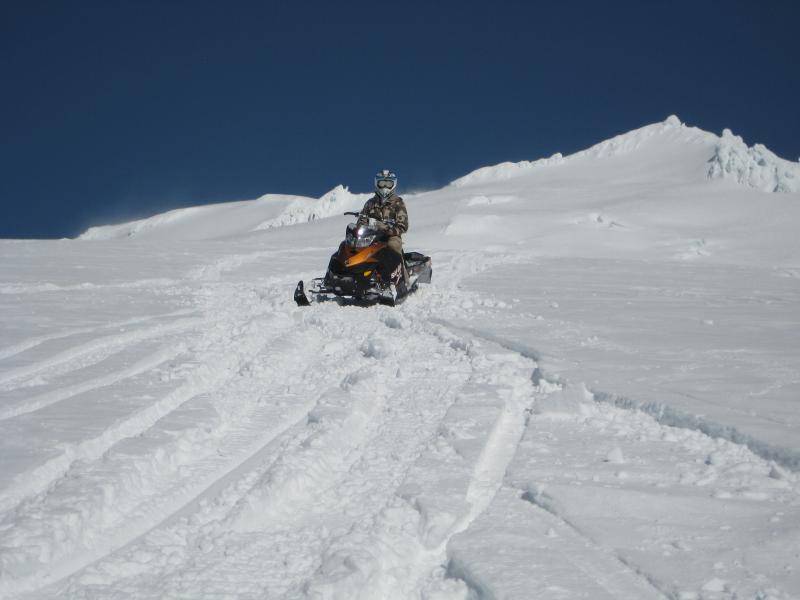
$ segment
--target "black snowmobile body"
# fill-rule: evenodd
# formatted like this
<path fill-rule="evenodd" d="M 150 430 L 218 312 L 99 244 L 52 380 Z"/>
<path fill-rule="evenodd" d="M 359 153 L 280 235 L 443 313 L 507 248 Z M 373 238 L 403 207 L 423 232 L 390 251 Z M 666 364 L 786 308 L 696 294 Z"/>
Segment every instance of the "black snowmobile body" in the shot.
<path fill-rule="evenodd" d="M 299 306 L 332 299 L 347 300 L 359 305 L 371 305 L 380 303 L 393 306 L 401 302 L 416 289 L 419 283 L 430 283 L 432 274 L 431 258 L 417 252 L 404 253 L 402 263 L 397 254 L 387 246 L 386 234 L 374 227 L 374 223 L 359 227 L 355 222 L 347 226 L 345 239 L 331 258 L 325 276 L 307 282 L 299 281 L 293 297 Z M 360 213 L 344 213 L 358 217 Z"/>

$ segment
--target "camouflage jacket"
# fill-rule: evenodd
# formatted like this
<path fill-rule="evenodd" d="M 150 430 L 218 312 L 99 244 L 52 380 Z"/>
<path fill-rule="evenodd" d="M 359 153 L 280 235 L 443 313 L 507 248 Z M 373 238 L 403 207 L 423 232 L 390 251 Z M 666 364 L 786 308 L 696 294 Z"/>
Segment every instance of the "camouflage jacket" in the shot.
<path fill-rule="evenodd" d="M 368 219 L 373 218 L 384 220 L 394 221 L 394 226 L 387 227 L 385 230 L 389 236 L 400 236 L 408 230 L 408 214 L 403 200 L 400 196 L 394 195 L 384 201 L 376 195 L 367 201 L 362 210 L 361 215 L 358 220 L 359 225 L 366 224 Z"/>

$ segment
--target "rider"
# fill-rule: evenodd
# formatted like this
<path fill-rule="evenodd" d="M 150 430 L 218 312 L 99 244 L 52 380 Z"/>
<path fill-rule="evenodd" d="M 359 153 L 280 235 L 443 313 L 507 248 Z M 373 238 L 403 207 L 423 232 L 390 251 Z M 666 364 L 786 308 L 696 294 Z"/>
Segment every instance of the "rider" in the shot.
<path fill-rule="evenodd" d="M 366 202 L 360 214 L 357 225 L 367 225 L 369 218 L 378 219 L 376 227 L 388 236 L 387 245 L 392 252 L 386 258 L 387 263 L 386 273 L 391 275 L 392 282 L 399 283 L 401 273 L 404 281 L 407 276 L 404 267 L 402 243 L 401 237 L 408 229 L 408 214 L 402 198 L 396 194 L 397 180 L 396 174 L 385 169 L 375 174 L 375 195 Z"/>

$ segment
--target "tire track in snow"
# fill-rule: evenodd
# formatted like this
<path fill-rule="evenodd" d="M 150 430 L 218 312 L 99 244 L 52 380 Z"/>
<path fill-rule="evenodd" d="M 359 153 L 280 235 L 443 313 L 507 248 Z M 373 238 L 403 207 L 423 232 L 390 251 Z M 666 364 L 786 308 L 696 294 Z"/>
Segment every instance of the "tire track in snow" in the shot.
<path fill-rule="evenodd" d="M 23 385 L 33 376 L 49 370 L 49 374 L 67 372 L 96 363 L 116 353 L 133 344 L 159 337 L 193 329 L 202 324 L 203 320 L 199 318 L 188 318 L 178 320 L 171 323 L 145 328 L 92 340 L 56 354 L 44 360 L 0 373 L 0 387 L 6 390 L 11 390 Z"/>
<path fill-rule="evenodd" d="M 201 514 L 193 513 L 163 529 L 157 528 L 129 548 L 88 569 L 92 579 L 106 578 L 97 573 L 121 573 L 140 556 L 152 556 L 154 565 L 165 559 L 158 546 L 165 539 L 180 540 L 186 554 L 177 565 L 163 564 L 154 571 L 129 568 L 132 580 L 116 579 L 112 588 L 117 595 L 136 595 L 149 588 L 153 595 L 196 596 L 230 593 L 246 598 L 265 593 L 274 596 L 313 571 L 335 522 L 339 528 L 371 511 L 379 512 L 403 475 L 404 466 L 414 461 L 419 443 L 434 432 L 438 420 L 429 416 L 445 411 L 453 382 L 445 377 L 438 386 L 442 400 L 420 393 L 431 387 L 426 380 L 409 385 L 415 375 L 407 366 L 429 362 L 416 331 L 399 334 L 403 338 L 401 355 L 417 358 L 402 362 L 387 341 L 398 334 L 393 330 L 375 331 L 376 313 L 370 314 L 365 329 L 352 326 L 363 322 L 364 310 L 322 307 L 325 317 L 305 312 L 304 319 L 330 348 L 325 356 L 310 360 L 309 369 L 329 371 L 318 380 L 320 394 L 304 428 L 279 444 L 280 452 L 270 461 L 260 455 L 256 468 L 222 491 L 215 489 L 199 506 Z M 425 371 L 447 373 L 453 357 L 459 354 L 447 346 L 443 357 Z M 350 346 L 362 349 L 345 366 L 340 363 L 341 350 Z M 78 575 L 64 583 L 71 596 L 83 588 Z M 289 548 L 295 553 L 288 566 L 279 564 Z M 331 375 L 343 379 L 340 387 L 329 388 Z M 148 587 L 148 581 L 163 581 L 157 589 Z M 402 327 L 393 314 L 390 327 Z M 92 588 L 96 598 L 104 595 Z M 340 495 L 343 488 L 353 492 Z"/>
<path fill-rule="evenodd" d="M 443 418 L 432 419 L 433 435 L 427 448 L 413 429 L 401 429 L 390 411 L 396 400 L 403 405 L 410 424 L 413 395 L 430 399 L 430 385 L 417 387 L 410 396 L 364 405 L 363 397 L 376 397 L 377 390 L 361 387 L 409 357 L 392 346 L 382 348 L 364 337 L 363 353 L 380 363 L 364 379 L 352 372 L 363 398 L 321 395 L 316 408 L 240 463 L 120 551 L 101 556 L 97 563 L 57 586 L 60 595 L 102 597 L 176 596 L 195 597 L 229 594 L 241 597 L 400 598 L 437 592 L 436 585 L 458 585 L 445 579 L 444 565 L 449 559 L 450 575 L 470 576 L 452 557 L 452 545 L 511 493 L 516 504 L 531 510 L 502 480 L 524 430 L 527 407 L 549 390 L 534 361 L 514 350 L 466 334 L 456 335 L 430 320 L 445 294 L 423 293 L 398 309 L 365 311 L 322 306 L 303 313 L 330 344 L 349 329 L 355 332 L 375 326 L 378 317 L 386 326 L 410 330 L 420 341 L 425 335 L 438 338 L 437 344 L 420 346 L 426 361 L 435 366 L 437 349 L 448 348 L 471 360 L 473 382 L 460 392 L 464 401 L 451 406 Z M 387 435 L 407 438 L 411 448 L 389 472 L 385 457 L 394 451 L 382 438 Z M 416 481 L 425 481 L 427 489 L 458 489 L 458 503 L 424 497 Z M 600 563 L 620 571 L 623 591 L 642 583 L 633 570 L 620 563 Z M 581 549 L 588 541 L 564 535 L 560 549 Z M 603 572 L 590 568 L 584 574 L 602 587 Z M 459 463 L 458 483 L 448 488 L 447 478 Z M 492 593 L 470 580 L 475 593 Z M 596 556 L 606 556 L 602 547 L 595 547 Z M 312 362 L 310 368 L 322 368 L 322 362 Z M 431 425 L 423 419 L 417 427 Z M 377 493 L 374 479 L 383 488 Z"/>
<path fill-rule="evenodd" d="M 538 538 L 533 545 L 538 552 L 557 552 L 566 561 L 574 564 L 574 570 L 584 573 L 588 579 L 598 583 L 604 592 L 592 591 L 591 597 L 625 598 L 638 599 L 648 597 L 660 598 L 675 597 L 679 594 L 673 586 L 668 585 L 648 566 L 617 551 L 586 533 L 560 510 L 557 502 L 535 487 L 518 491 L 513 483 L 507 483 L 503 490 L 502 506 L 493 507 L 465 534 L 473 537 L 472 546 L 483 547 L 482 536 L 503 529 L 503 522 L 512 514 L 519 514 L 521 532 L 525 520 L 539 523 L 529 534 L 531 539 Z M 733 447 L 740 446 L 733 454 L 749 454 L 752 449 L 740 440 L 732 439 L 729 434 L 716 435 L 716 429 L 696 426 L 674 415 L 662 406 L 650 407 L 655 414 L 642 405 L 618 400 L 611 396 L 585 391 L 586 397 L 601 414 L 612 412 L 627 421 L 634 430 L 639 420 L 652 418 L 669 438 L 668 427 L 677 427 L 706 440 L 709 447 L 716 448 L 723 439 Z M 465 562 L 463 552 L 456 547 L 450 561 L 447 574 L 465 581 L 477 597 L 494 597 L 495 592 L 505 595 L 509 589 L 498 591 L 484 581 L 480 574 L 481 569 L 498 577 L 498 567 L 487 563 L 481 567 L 479 554 L 473 553 Z M 491 334 L 452 324 L 455 330 L 490 342 L 527 357 L 535 357 L 537 353 Z M 792 478 L 767 462 L 762 468 L 768 481 L 773 477 L 777 478 L 778 488 Z M 545 513 L 534 517 L 524 514 L 517 499 L 521 493 L 529 508 Z M 545 375 L 537 368 L 533 378 L 551 387 L 561 385 L 548 382 Z M 693 464 L 704 464 L 708 461 L 719 460 L 701 452 Z M 541 532 L 549 529 L 556 540 L 542 540 Z M 528 588 L 512 597 L 527 597 L 532 591 Z M 521 552 L 531 552 L 531 547 L 515 549 Z M 515 528 L 507 534 L 513 537 L 518 534 Z M 705 479 L 700 479 L 696 485 L 706 485 Z M 732 492 L 719 491 L 723 498 Z M 761 497 L 759 492 L 754 492 L 754 497 Z M 478 565 L 477 571 L 470 562 Z"/>
<path fill-rule="evenodd" d="M 204 477 L 198 477 L 173 494 L 166 500 L 156 497 L 137 507 L 137 512 L 113 530 L 104 530 L 99 542 L 88 549 L 81 549 L 80 553 L 63 557 L 63 560 L 50 566 L 45 576 L 39 573 L 13 581 L 0 583 L 0 589 L 10 593 L 30 592 L 69 576 L 145 537 L 149 532 L 172 522 L 193 505 L 199 503 L 226 479 L 237 475 L 238 471 L 251 460 L 257 459 L 260 454 L 268 451 L 283 436 L 291 432 L 306 421 L 304 410 L 289 413 L 286 422 L 279 422 L 261 430 L 260 437 L 243 439 L 228 439 L 225 454 L 232 457 L 211 474 L 203 473 Z M 299 421 L 290 421 L 299 414 L 302 415 Z"/>
<path fill-rule="evenodd" d="M 14 295 L 27 294 L 38 294 L 56 291 L 60 292 L 69 291 L 97 290 L 110 289 L 131 289 L 161 287 L 166 287 L 179 283 L 175 280 L 167 278 L 151 278 L 131 281 L 124 281 L 116 283 L 98 284 L 88 282 L 84 283 L 69 285 L 63 285 L 47 282 L 32 284 L 14 284 L 0 285 L 0 294 Z"/>
<path fill-rule="evenodd" d="M 734 427 L 710 420 L 702 416 L 681 411 L 661 402 L 637 400 L 609 392 L 592 389 L 593 398 L 596 402 L 611 405 L 625 410 L 642 412 L 651 416 L 660 424 L 699 432 L 711 438 L 720 438 L 745 447 L 765 460 L 773 461 L 793 471 L 800 471 L 800 451 L 772 444 L 740 431 Z M 480 330 L 444 319 L 437 318 L 433 320 L 456 330 L 489 341 L 534 360 L 539 360 L 539 352 L 522 344 L 507 340 L 490 332 Z M 548 380 L 552 383 L 569 383 L 561 380 L 556 381 L 540 369 L 537 376 Z"/>
<path fill-rule="evenodd" d="M 651 416 L 661 424 L 700 432 L 712 438 L 722 438 L 738 445 L 744 446 L 757 455 L 766 460 L 770 460 L 796 472 L 800 471 L 800 451 L 782 446 L 775 445 L 740 431 L 732 426 L 719 423 L 701 416 L 675 409 L 661 402 L 655 402 L 639 401 L 615 394 L 593 390 L 592 394 L 595 401 L 631 411 L 640 411 Z"/>
<path fill-rule="evenodd" d="M 493 507 L 496 500 L 510 494 L 514 502 L 521 504 L 517 490 L 504 485 L 505 472 L 517 451 L 526 426 L 528 411 L 534 402 L 540 401 L 557 388 L 542 381 L 536 363 L 529 358 L 491 342 L 470 336 L 457 336 L 448 332 L 443 337 L 452 336 L 452 343 L 470 355 L 473 366 L 472 382 L 460 391 L 458 399 L 440 425 L 440 438 L 430 451 L 423 453 L 412 471 L 398 490 L 399 498 L 380 514 L 371 531 L 350 532 L 333 543 L 318 571 L 297 596 L 305 598 L 349 599 L 433 597 L 440 593 L 449 598 L 467 597 L 452 578 L 461 579 L 479 597 L 494 597 L 491 591 L 472 579 L 468 570 L 452 554 L 451 543 L 473 527 Z M 618 557 L 597 546 L 594 553 L 604 568 L 586 567 L 583 572 L 598 590 L 610 590 L 609 598 L 662 598 L 661 593 L 643 576 Z M 441 443 L 449 444 L 460 458 L 455 461 L 442 454 Z M 573 547 L 582 548 L 589 538 L 573 540 Z"/>
<path fill-rule="evenodd" d="M 576 569 L 598 582 L 609 594 L 609 599 L 618 599 L 628 597 L 631 589 L 635 590 L 632 597 L 636 600 L 643 598 L 670 598 L 671 594 L 666 593 L 655 583 L 654 578 L 623 559 L 617 552 L 599 543 L 573 523 L 570 519 L 559 510 L 557 502 L 548 496 L 545 491 L 537 489 L 529 489 L 522 494 L 522 498 L 535 510 L 547 513 L 537 517 L 543 521 L 543 530 L 550 531 L 547 527 L 551 527 L 556 536 L 560 538 L 557 545 L 561 556 L 573 558 L 569 561 Z"/>
<path fill-rule="evenodd" d="M 447 544 L 451 538 L 467 528 L 489 505 L 501 486 L 506 467 L 513 457 L 525 427 L 525 412 L 540 391 L 534 388 L 530 375 L 535 366 L 531 361 L 491 346 L 485 347 L 455 335 L 440 326 L 426 323 L 426 329 L 437 332 L 439 339 L 468 356 L 472 370 L 469 380 L 439 424 L 439 433 L 418 458 L 400 487 L 397 497 L 378 515 L 371 530 L 350 532 L 334 541 L 317 573 L 304 586 L 301 597 L 330 599 L 371 598 L 399 599 L 421 596 L 429 574 L 445 561 Z"/>
<path fill-rule="evenodd" d="M 255 318 L 265 310 L 261 298 L 256 298 L 256 312 L 238 314 L 230 309 L 231 302 L 225 297 L 212 310 L 223 309 L 222 314 L 214 314 L 214 325 L 207 329 L 205 343 L 195 344 L 207 349 L 198 358 L 199 365 L 183 385 L 152 405 L 106 430 L 101 436 L 75 444 L 58 457 L 25 477 L 3 500 L 9 503 L 38 492 L 38 496 L 27 501 L 6 517 L 12 528 L 2 535 L 0 558 L 5 576 L 0 588 L 15 593 L 40 586 L 44 581 L 64 576 L 117 548 L 164 518 L 164 511 L 172 512 L 175 504 L 184 504 L 206 487 L 236 467 L 282 431 L 274 430 L 274 413 L 265 414 L 266 424 L 241 414 L 241 404 L 234 398 L 231 407 L 217 406 L 233 412 L 234 424 L 252 430 L 249 439 L 256 438 L 255 449 L 248 440 L 238 441 L 235 431 L 217 441 L 227 440 L 221 466 L 211 468 L 212 474 L 194 478 L 174 496 L 180 500 L 159 497 L 159 490 L 149 490 L 161 478 L 169 485 L 174 469 L 186 469 L 196 453 L 204 454 L 192 438 L 200 435 L 203 440 L 214 441 L 214 435 L 192 426 L 183 437 L 176 438 L 174 430 L 166 429 L 166 442 L 158 442 L 165 434 L 157 434 L 154 447 L 146 449 L 152 456 L 136 457 L 120 447 L 130 440 L 135 454 L 139 438 L 160 421 L 191 400 L 219 390 L 245 369 L 263 348 L 291 329 L 293 322 L 287 315 L 275 314 L 268 320 Z M 43 577 L 36 556 L 27 556 L 31 550 L 30 540 L 42 535 L 40 522 L 54 529 L 53 540 L 58 540 L 58 528 L 71 533 L 50 550 L 51 557 L 46 559 L 48 575 Z M 130 515 L 118 512 L 125 504 L 138 511 L 129 522 L 120 522 L 118 531 L 114 531 L 109 522 Z M 76 494 L 90 494 L 78 507 L 71 507 Z M 257 411 L 261 390 L 254 389 L 251 404 Z M 96 494 L 90 495 L 97 470 L 100 475 Z M 227 314 L 244 325 L 218 320 Z M 173 452 L 164 452 L 159 443 L 173 447 Z M 234 452 L 234 458 L 226 459 L 229 452 Z M 235 287 L 231 293 L 240 295 Z"/>
<path fill-rule="evenodd" d="M 344 378 L 353 401 L 342 403 L 338 396 L 324 397 L 310 415 L 310 424 L 316 431 L 312 437 L 281 457 L 223 521 L 219 534 L 223 540 L 232 529 L 252 538 L 252 544 L 211 544 L 217 550 L 188 573 L 182 573 L 178 587 L 170 590 L 177 595 L 191 595 L 197 578 L 204 580 L 209 572 L 230 572 L 232 580 L 236 573 L 255 571 L 250 577 L 262 583 L 238 584 L 222 577 L 203 585 L 203 589 L 220 593 L 232 589 L 246 597 L 277 597 L 292 593 L 318 564 L 322 553 L 337 529 L 356 527 L 383 508 L 387 497 L 391 497 L 409 459 L 414 457 L 420 440 L 428 436 L 437 423 L 424 417 L 447 406 L 451 381 L 439 383 L 439 400 L 428 383 L 409 384 L 410 373 L 396 375 L 394 371 L 406 369 L 415 362 L 401 360 L 408 351 L 399 340 L 390 356 L 388 347 L 370 336 L 360 346 L 365 355 L 378 358 L 378 363 Z M 381 392 L 380 381 L 394 379 L 387 402 L 378 399 L 387 397 L 388 390 Z M 281 560 L 289 560 L 290 566 L 282 565 Z M 424 387 L 430 395 L 420 394 Z M 251 546 L 257 547 L 259 552 L 253 553 Z"/>
<path fill-rule="evenodd" d="M 127 368 L 82 382 L 50 391 L 13 406 L 9 406 L 0 408 L 0 421 L 36 411 L 47 407 L 80 394 L 108 386 L 151 370 L 185 352 L 186 344 L 179 343 L 161 349 L 137 361 Z"/>
<path fill-rule="evenodd" d="M 119 441 L 141 434 L 162 418 L 192 398 L 215 389 L 236 373 L 242 352 L 257 352 L 263 345 L 260 340 L 252 341 L 250 347 L 237 344 L 230 350 L 224 342 L 241 330 L 241 323 L 220 321 L 225 314 L 235 315 L 225 303 L 236 306 L 235 300 L 224 295 L 206 309 L 206 317 L 186 320 L 147 330 L 144 336 L 138 331 L 102 339 L 95 346 L 118 345 L 120 338 L 137 341 L 165 334 L 200 328 L 203 336 L 192 344 L 191 350 L 197 353 L 196 359 L 197 365 L 187 377 L 186 383 L 133 414 L 119 420 L 96 437 L 63 444 L 61 453 L 33 470 L 19 475 L 0 499 L 0 511 L 7 510 L 26 497 L 43 492 L 54 482 L 65 475 L 74 462 L 96 460 Z M 253 320 L 268 309 L 257 306 L 256 310 L 237 317 L 253 326 Z M 93 347 L 93 343 L 89 342 L 82 347 Z M 65 351 L 66 358 L 70 360 L 70 353 Z M 239 292 L 233 287 L 231 295 Z M 276 294 L 282 290 L 272 290 Z"/>
<path fill-rule="evenodd" d="M 192 310 L 179 310 L 173 312 L 156 315 L 152 315 L 142 318 L 129 319 L 108 323 L 100 326 L 86 327 L 81 327 L 69 330 L 33 337 L 0 349 L 0 360 L 6 359 L 26 351 L 47 342 L 87 333 L 92 333 L 106 329 L 111 329 L 135 325 L 163 318 L 184 316 L 193 312 Z"/>
<path fill-rule="evenodd" d="M 503 485 L 488 508 L 464 531 L 452 538 L 448 548 L 447 578 L 464 581 L 474 598 L 525 598 L 542 596 L 557 598 L 591 598 L 599 600 L 656 600 L 673 597 L 664 594 L 645 576 L 622 560 L 612 550 L 597 543 L 551 511 L 526 496 L 528 502 L 521 499 L 519 490 Z M 480 541 L 503 539 L 503 553 L 517 558 L 493 563 L 495 556 L 487 555 Z"/>

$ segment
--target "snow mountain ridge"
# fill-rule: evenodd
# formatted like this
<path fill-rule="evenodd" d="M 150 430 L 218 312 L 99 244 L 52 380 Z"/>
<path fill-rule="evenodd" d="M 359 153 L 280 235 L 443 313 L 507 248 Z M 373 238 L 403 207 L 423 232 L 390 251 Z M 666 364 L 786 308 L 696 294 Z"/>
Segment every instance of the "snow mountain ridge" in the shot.
<path fill-rule="evenodd" d="M 721 600 L 788 600 L 800 597 L 800 317 L 800 197 L 797 165 L 725 132 L 719 137 L 668 118 L 574 154 L 481 168 L 436 191 L 404 195 L 411 219 L 404 247 L 431 255 L 434 279 L 398 307 L 296 306 L 291 295 L 297 280 L 321 275 L 349 220 L 338 213 L 358 209 L 366 197 L 339 186 L 318 199 L 284 195 L 176 210 L 130 223 L 93 228 L 77 240 L 0 240 L 0 598 L 17 600 L 47 598 L 111 598 L 445 600 L 559 598 Z"/>
<path fill-rule="evenodd" d="M 694 127 L 683 125 L 677 116 L 672 115 L 663 121 L 622 134 L 566 157 L 557 153 L 548 158 L 513 163 L 507 162 L 480 168 L 451 182 L 450 186 L 462 188 L 481 183 L 488 183 L 524 176 L 534 170 L 627 155 L 642 149 L 652 152 L 659 147 L 700 145 L 709 149 L 704 175 L 710 179 L 729 179 L 746 186 L 769 192 L 800 192 L 800 164 L 781 159 L 759 143 L 749 148 L 740 136 L 734 135 L 726 128 L 721 137 Z M 114 225 L 92 227 L 82 234 L 78 239 L 95 240 L 133 237 L 142 238 L 158 237 L 160 232 L 178 239 L 206 239 L 294 224 L 338 215 L 345 211 L 358 210 L 370 194 L 352 194 L 346 186 L 339 185 L 317 199 L 307 197 L 267 194 L 255 200 L 224 203 L 177 209 L 136 221 Z"/>

